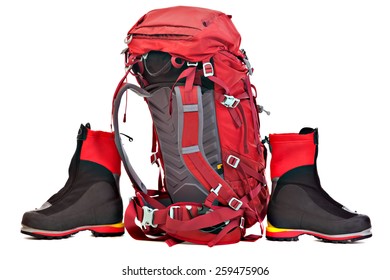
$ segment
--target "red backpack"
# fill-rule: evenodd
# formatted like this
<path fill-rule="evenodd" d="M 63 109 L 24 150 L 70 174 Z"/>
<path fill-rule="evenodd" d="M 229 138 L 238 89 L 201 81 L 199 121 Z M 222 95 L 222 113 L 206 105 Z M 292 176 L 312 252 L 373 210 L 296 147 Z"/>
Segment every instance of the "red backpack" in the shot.
<path fill-rule="evenodd" d="M 129 234 L 137 240 L 162 240 L 172 245 L 182 241 L 209 245 L 237 243 L 241 240 L 254 241 L 262 236 L 256 235 L 246 236 L 246 229 L 259 222 L 262 231 L 262 222 L 266 214 L 269 193 L 265 177 L 266 151 L 259 134 L 260 125 L 259 114 L 263 108 L 256 104 L 257 90 L 249 81 L 253 71 L 244 50 L 239 49 L 241 39 L 229 16 L 217 11 L 202 8 L 178 6 L 150 11 L 138 20 L 128 33 L 125 40 L 128 47 L 124 50 L 126 73 L 116 89 L 113 100 L 113 122 L 118 150 L 136 193 L 130 202 L 125 213 L 125 226 Z M 129 89 L 146 100 L 153 120 L 154 128 L 151 160 L 162 169 L 157 188 L 148 190 L 133 169 L 121 143 L 118 115 L 121 99 Z M 140 87 L 125 82 L 129 73 L 135 77 Z"/>

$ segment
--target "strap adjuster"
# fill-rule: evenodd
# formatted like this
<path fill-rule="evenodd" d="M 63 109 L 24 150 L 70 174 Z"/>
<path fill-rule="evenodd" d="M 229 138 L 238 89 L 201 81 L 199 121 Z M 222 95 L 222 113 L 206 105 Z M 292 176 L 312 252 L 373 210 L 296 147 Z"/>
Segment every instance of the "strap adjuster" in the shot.
<path fill-rule="evenodd" d="M 234 168 L 238 168 L 237 167 L 239 164 L 240 163 L 240 159 L 238 157 L 231 155 L 229 155 L 226 161 L 226 163 L 230 166 Z"/>
<path fill-rule="evenodd" d="M 153 224 L 154 216 L 154 212 L 158 210 L 159 209 L 154 209 L 148 207 L 148 206 L 144 206 L 142 207 L 143 211 L 143 216 L 141 224 L 144 229 L 146 226 L 150 226 L 154 228 L 158 227 L 157 226 L 157 224 Z"/>
<path fill-rule="evenodd" d="M 152 153 L 150 158 L 151 160 L 151 164 L 155 164 L 156 163 L 158 158 L 157 157 L 157 152 L 153 152 L 155 153 Z"/>
<path fill-rule="evenodd" d="M 173 205 L 175 206 L 171 206 L 169 210 L 169 217 L 173 219 L 174 219 L 174 215 L 175 211 L 174 209 L 179 209 L 180 207 L 181 206 Z"/>
<path fill-rule="evenodd" d="M 187 66 L 190 67 L 197 67 L 198 66 L 198 62 L 187 62 Z"/>
<path fill-rule="evenodd" d="M 242 229 L 244 229 L 245 225 L 245 219 L 246 218 L 242 217 L 241 216 L 240 223 L 239 227 Z"/>
<path fill-rule="evenodd" d="M 224 95 L 225 99 L 224 97 L 224 100 L 220 103 L 226 107 L 231 108 L 235 108 L 239 105 L 240 101 L 241 100 L 234 97 L 235 96 Z"/>
<path fill-rule="evenodd" d="M 217 197 L 219 194 L 219 192 L 222 187 L 221 183 L 220 185 L 219 183 L 218 186 L 210 190 L 210 192 L 213 192 Z"/>
<path fill-rule="evenodd" d="M 240 209 L 243 204 L 244 203 L 240 200 L 234 197 L 229 201 L 228 205 L 229 205 L 232 209 L 236 211 Z"/>
<path fill-rule="evenodd" d="M 204 77 L 214 76 L 212 75 L 214 75 L 214 71 L 213 66 L 210 62 L 207 62 L 203 63 L 203 71 Z"/>

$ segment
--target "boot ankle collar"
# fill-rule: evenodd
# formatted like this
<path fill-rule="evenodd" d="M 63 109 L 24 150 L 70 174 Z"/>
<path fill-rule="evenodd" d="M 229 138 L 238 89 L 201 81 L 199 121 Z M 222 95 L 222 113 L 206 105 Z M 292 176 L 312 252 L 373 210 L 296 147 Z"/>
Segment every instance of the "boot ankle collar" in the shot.
<path fill-rule="evenodd" d="M 90 125 L 88 122 L 85 126 L 82 124 L 81 124 L 79 129 L 78 131 L 77 140 L 81 140 L 82 141 L 86 140 L 88 132 L 88 129 L 90 129 Z"/>

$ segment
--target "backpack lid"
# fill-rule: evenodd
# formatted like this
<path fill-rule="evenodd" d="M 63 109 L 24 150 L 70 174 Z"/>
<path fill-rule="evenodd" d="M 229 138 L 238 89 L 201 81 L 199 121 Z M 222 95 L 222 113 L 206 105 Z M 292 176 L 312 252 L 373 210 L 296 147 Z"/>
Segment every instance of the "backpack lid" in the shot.
<path fill-rule="evenodd" d="M 128 45 L 130 53 L 134 56 L 139 56 L 147 53 L 152 50 L 156 50 L 166 52 L 189 61 L 195 62 L 209 60 L 212 55 L 221 50 L 226 50 L 238 56 L 243 56 L 239 50 L 241 39 L 240 35 L 233 24 L 230 16 L 218 11 L 203 8 L 183 6 L 177 6 L 168 8 L 152 10 L 139 19 L 137 23 L 130 29 L 125 40 Z"/>

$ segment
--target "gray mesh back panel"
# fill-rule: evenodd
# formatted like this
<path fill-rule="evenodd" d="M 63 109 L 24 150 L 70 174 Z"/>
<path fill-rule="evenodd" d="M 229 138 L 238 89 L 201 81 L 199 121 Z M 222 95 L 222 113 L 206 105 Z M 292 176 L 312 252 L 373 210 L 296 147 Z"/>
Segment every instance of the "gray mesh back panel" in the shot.
<path fill-rule="evenodd" d="M 172 114 L 169 113 L 169 103 L 171 88 L 163 87 L 152 93 L 152 97 L 148 98 L 149 107 L 157 133 L 164 163 L 164 168 L 166 187 L 174 203 L 182 201 L 203 202 L 209 193 L 192 175 L 183 161 L 181 154 L 181 138 L 182 124 L 178 119 L 178 114 L 182 114 L 183 110 L 180 94 L 173 93 L 172 100 Z M 218 132 L 216 122 L 213 91 L 209 90 L 202 95 L 199 91 L 200 99 L 199 113 L 205 118 L 200 123 L 200 130 L 201 144 L 199 148 L 203 153 L 212 167 L 216 170 L 218 164 L 222 162 L 221 159 Z M 175 92 L 179 89 L 175 87 Z"/>

